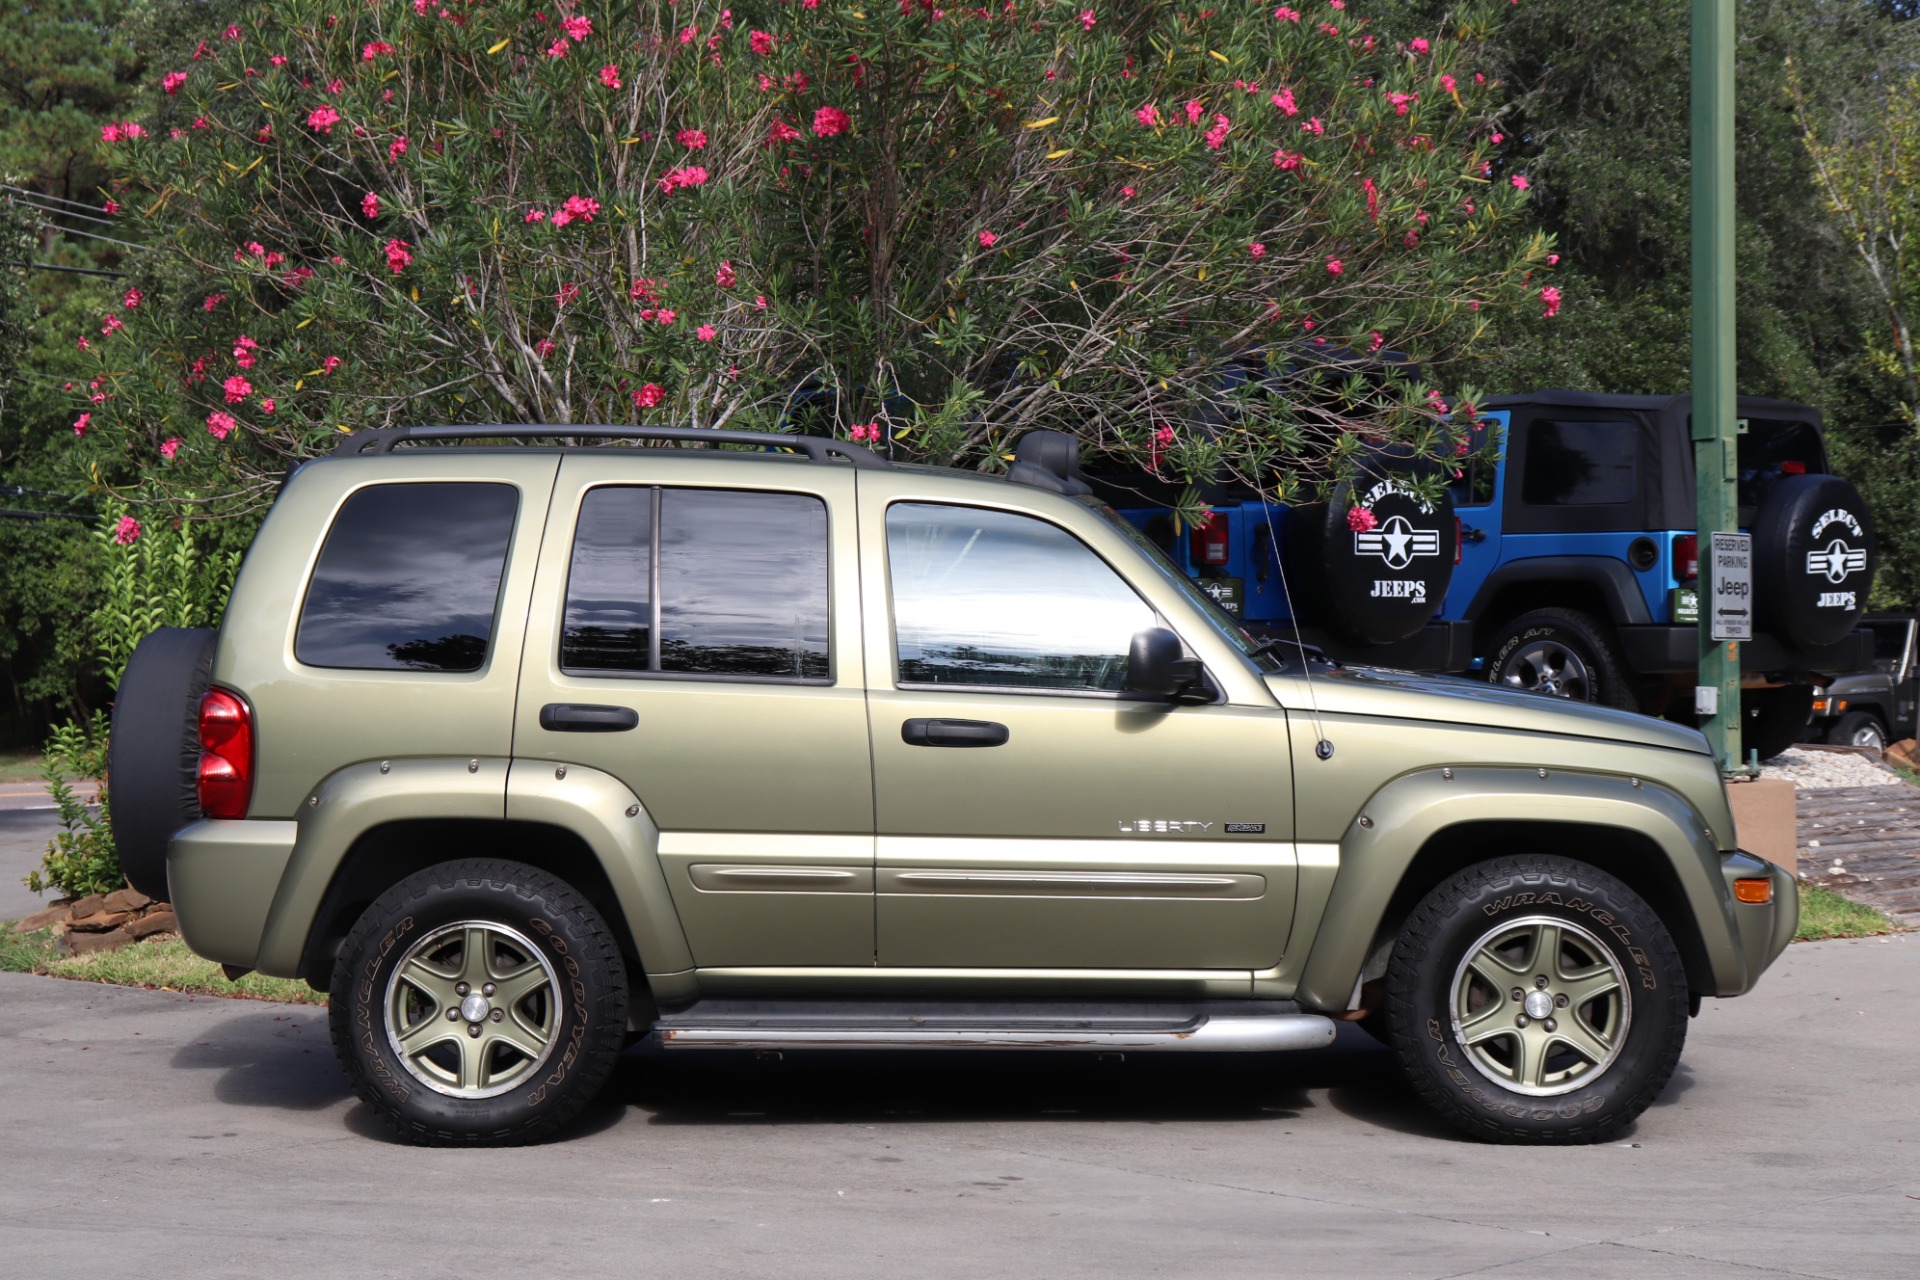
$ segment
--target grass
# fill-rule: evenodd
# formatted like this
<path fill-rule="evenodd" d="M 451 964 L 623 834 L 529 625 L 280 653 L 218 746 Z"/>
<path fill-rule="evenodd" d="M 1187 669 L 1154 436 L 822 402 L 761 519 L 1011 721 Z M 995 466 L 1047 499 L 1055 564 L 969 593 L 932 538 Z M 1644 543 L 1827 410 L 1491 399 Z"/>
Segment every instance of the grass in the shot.
<path fill-rule="evenodd" d="M 1801 884 L 1801 921 L 1794 941 L 1811 941 L 1879 935 L 1902 931 L 1901 927 L 1884 914 L 1869 906 L 1855 902 L 1832 890 L 1815 884 Z"/>
<path fill-rule="evenodd" d="M 166 936 L 140 941 L 122 949 L 85 956 L 62 956 L 56 952 L 52 933 L 44 931 L 19 936 L 0 923 L 0 971 L 29 973 L 110 984 L 226 997 L 324 1005 L 327 998 L 300 981 L 248 974 L 237 982 L 228 982 L 217 965 L 193 954 L 178 937 Z"/>
<path fill-rule="evenodd" d="M 38 748 L 10 748 L 0 750 L 0 783 L 37 782 L 42 780 L 42 754 Z"/>

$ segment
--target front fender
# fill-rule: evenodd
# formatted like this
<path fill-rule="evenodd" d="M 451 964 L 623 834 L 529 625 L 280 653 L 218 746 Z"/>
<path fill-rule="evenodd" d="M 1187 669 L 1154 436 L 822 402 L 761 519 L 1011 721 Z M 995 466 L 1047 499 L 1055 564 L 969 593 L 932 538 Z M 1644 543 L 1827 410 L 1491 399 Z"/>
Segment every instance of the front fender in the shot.
<path fill-rule="evenodd" d="M 1704 818 L 1678 794 L 1651 781 L 1618 776 L 1531 768 L 1424 769 L 1392 780 L 1369 798 L 1340 840 L 1339 871 L 1311 943 L 1295 996 L 1306 1008 L 1345 1010 L 1391 900 L 1421 850 L 1450 827 L 1504 821 L 1611 829 L 1651 840 L 1671 867 L 1704 947 L 1717 993 L 1745 991 L 1752 982 L 1721 865 L 1722 858 Z M 1551 853 L 1552 849 L 1488 848 L 1486 858 L 1526 852 Z"/>

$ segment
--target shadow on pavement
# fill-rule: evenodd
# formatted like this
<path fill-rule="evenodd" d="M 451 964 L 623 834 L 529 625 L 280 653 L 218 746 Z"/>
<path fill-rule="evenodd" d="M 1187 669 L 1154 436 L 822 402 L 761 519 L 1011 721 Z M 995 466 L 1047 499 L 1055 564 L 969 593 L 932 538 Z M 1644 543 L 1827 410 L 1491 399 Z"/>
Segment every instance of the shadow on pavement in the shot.
<path fill-rule="evenodd" d="M 258 1004 L 258 1012 L 249 1011 L 210 1028 L 201 1039 L 177 1049 L 172 1060 L 173 1067 L 221 1072 L 214 1085 L 214 1096 L 224 1103 L 311 1112 L 337 1104 L 351 1092 L 336 1062 L 327 1033 L 327 1016 L 324 1008 L 287 1014 L 284 1006 Z"/>

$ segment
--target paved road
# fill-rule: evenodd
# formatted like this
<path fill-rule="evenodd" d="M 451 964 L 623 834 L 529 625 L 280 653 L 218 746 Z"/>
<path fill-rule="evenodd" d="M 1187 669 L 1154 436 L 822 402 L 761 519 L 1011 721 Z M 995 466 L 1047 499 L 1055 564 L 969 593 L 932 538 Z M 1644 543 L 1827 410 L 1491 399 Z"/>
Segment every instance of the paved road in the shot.
<path fill-rule="evenodd" d="M 56 812 L 49 810 L 0 810 L 0 920 L 17 919 L 38 910 L 49 902 L 53 895 L 37 895 L 29 892 L 21 879 L 40 865 L 48 843 L 59 828 Z"/>
<path fill-rule="evenodd" d="M 628 1056 L 611 1094 L 560 1142 L 525 1151 L 425 1152 L 392 1144 L 345 1092 L 317 1010 L 141 992 L 0 973 L 0 1126 L 13 1169 L 0 1183 L 0 1254 L 9 1275 L 92 1278 L 149 1268 L 204 1277 L 564 1275 L 818 1277 L 1410 1276 L 1601 1277 L 1912 1276 L 1920 1271 L 1920 1096 L 1912 1067 L 1920 1046 L 1919 937 L 1793 947 L 1753 997 L 1707 1004 L 1674 1084 L 1625 1141 L 1592 1149 L 1509 1149 L 1466 1143 L 1435 1127 L 1360 1032 L 1327 1052 L 1248 1059 L 841 1055 L 768 1061 L 733 1055 Z"/>

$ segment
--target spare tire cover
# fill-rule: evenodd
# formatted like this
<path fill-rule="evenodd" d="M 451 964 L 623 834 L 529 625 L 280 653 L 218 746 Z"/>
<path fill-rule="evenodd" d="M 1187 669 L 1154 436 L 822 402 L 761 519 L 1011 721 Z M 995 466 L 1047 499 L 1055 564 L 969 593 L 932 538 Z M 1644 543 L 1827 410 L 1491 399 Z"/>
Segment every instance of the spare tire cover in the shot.
<path fill-rule="evenodd" d="M 168 899 L 166 859 L 168 842 L 179 829 L 201 818 L 197 788 L 199 751 L 198 706 L 210 680 L 217 632 L 207 629 L 163 628 L 143 637 L 128 662 L 114 700 L 108 754 L 108 785 L 115 842 L 124 874 L 135 889 L 155 899 Z"/>
<path fill-rule="evenodd" d="M 1756 616 L 1760 626 L 1797 648 L 1808 649 L 1837 643 L 1855 627 L 1866 608 L 1874 571 L 1874 533 L 1869 513 L 1852 483 L 1828 473 L 1784 477 L 1764 499 L 1752 529 Z"/>
<path fill-rule="evenodd" d="M 1355 644 L 1387 644 L 1418 634 L 1442 605 L 1454 567 L 1459 533 L 1450 494 L 1443 490 L 1438 502 L 1424 503 L 1405 486 L 1408 479 L 1437 470 L 1434 463 L 1384 452 L 1371 459 L 1360 474 L 1337 489 L 1329 502 L 1297 508 L 1289 527 L 1288 568 L 1297 581 L 1304 623 L 1324 628 Z M 1356 521 L 1350 516 L 1355 509 L 1368 513 Z"/>

